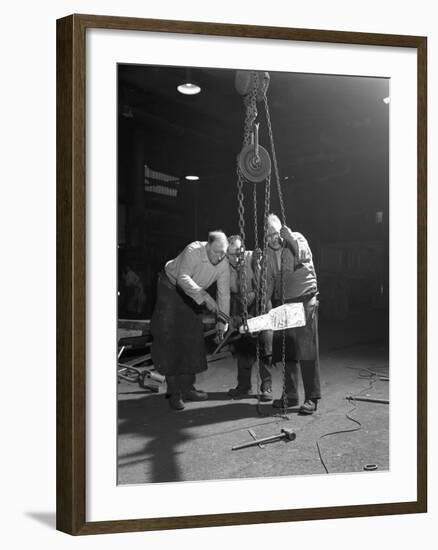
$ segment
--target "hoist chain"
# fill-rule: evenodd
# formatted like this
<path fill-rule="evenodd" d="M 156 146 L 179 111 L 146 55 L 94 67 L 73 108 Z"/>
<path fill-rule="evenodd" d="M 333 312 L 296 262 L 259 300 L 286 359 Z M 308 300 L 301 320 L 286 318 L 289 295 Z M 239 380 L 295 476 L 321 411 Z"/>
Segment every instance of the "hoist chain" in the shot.
<path fill-rule="evenodd" d="M 258 315 L 261 311 L 262 315 L 266 312 L 267 302 L 266 298 L 267 292 L 267 250 L 268 246 L 267 229 L 267 222 L 270 209 L 271 185 L 271 177 L 268 175 L 265 182 L 264 211 L 263 245 L 263 249 L 261 261 L 259 278 L 257 282 L 258 293 L 257 297 L 258 305 L 257 303 Z M 257 384 L 261 391 L 260 362 L 260 335 L 256 342 L 256 360 Z M 260 406 L 260 393 L 257 404 L 257 411 L 260 416 L 268 416 L 263 413 Z"/>
<path fill-rule="evenodd" d="M 267 262 L 268 240 L 267 233 L 268 219 L 270 208 L 271 184 L 271 179 L 269 175 L 266 180 L 265 195 L 264 229 L 262 265 L 260 301 L 261 301 L 261 312 L 263 315 L 266 311 L 267 305 Z M 283 409 L 281 413 L 267 414 L 263 413 L 260 406 L 260 397 L 259 397 L 256 408 L 259 415 L 265 417 L 277 417 L 289 420 L 289 418 L 286 413 L 287 409 L 283 399 Z M 257 385 L 258 384 L 260 388 L 261 381 L 260 376 L 260 342 L 257 338 L 256 350 Z M 284 368 L 283 368 L 283 387 L 285 383 Z"/>
<path fill-rule="evenodd" d="M 265 109 L 268 130 L 271 148 L 275 174 L 278 196 L 280 204 L 281 216 L 283 225 L 286 225 L 286 220 L 284 204 L 283 199 L 279 172 L 275 149 L 272 127 L 271 123 L 269 107 L 266 94 L 264 94 L 263 98 Z"/>
<path fill-rule="evenodd" d="M 268 217 L 270 210 L 271 181 L 270 175 L 266 179 L 265 192 L 264 215 L 263 247 L 263 252 L 261 268 L 261 288 L 260 295 L 261 303 L 261 314 L 265 314 L 267 306 L 266 300 L 267 286 L 267 262 L 268 240 L 268 236 L 267 232 L 268 226 Z"/>
<path fill-rule="evenodd" d="M 267 307 L 267 261 L 268 239 L 267 235 L 268 223 L 268 216 L 270 212 L 271 184 L 270 173 L 266 178 L 265 187 L 264 210 L 263 247 L 260 269 L 255 268 L 256 286 L 256 315 L 265 314 Z M 237 164 L 237 182 L 238 202 L 239 232 L 244 242 L 239 257 L 239 273 L 240 291 L 242 299 L 243 319 L 244 328 L 247 328 L 248 309 L 245 253 L 245 224 L 244 185 L 246 181 Z M 254 123 L 257 117 L 257 95 L 259 91 L 259 74 L 254 71 L 251 92 L 244 97 L 244 102 L 246 110 L 244 128 L 243 147 L 250 144 Z M 277 187 L 283 224 L 285 224 L 285 214 L 272 130 L 266 93 L 267 85 L 262 91 L 265 109 Z M 257 405 L 258 414 L 262 416 L 274 416 L 289 419 L 286 414 L 285 397 L 285 331 L 283 331 L 283 349 L 282 353 L 283 383 L 283 409 L 282 413 L 266 415 L 261 412 L 260 405 L 260 396 Z M 257 195 L 256 186 L 253 182 L 254 224 L 254 250 L 259 249 L 258 234 Z M 256 356 L 257 382 L 260 388 L 260 341 L 257 337 L 256 346 Z M 284 301 L 284 283 L 282 279 L 282 304 Z M 281 273 L 283 270 L 283 252 L 282 255 L 282 266 Z"/>
<path fill-rule="evenodd" d="M 239 255 L 239 275 L 240 291 L 242 302 L 242 319 L 245 330 L 247 330 L 248 308 L 247 278 L 245 256 L 246 242 L 245 223 L 244 186 L 244 178 L 237 163 L 237 179 L 238 201 L 239 233 L 242 239 L 242 246 Z M 246 110 L 244 126 L 243 146 L 248 145 L 251 141 L 251 135 L 254 122 L 257 116 L 257 109 L 256 104 L 257 100 L 258 78 L 258 74 L 254 72 L 252 91 L 244 97 L 244 103 Z"/>
<path fill-rule="evenodd" d="M 287 401 L 288 399 L 286 391 L 286 329 L 282 329 L 281 344 L 282 348 L 281 355 L 281 368 L 283 385 L 282 386 L 282 408 L 284 415 L 287 410 Z M 285 296 L 285 288 L 284 265 L 284 255 L 285 251 L 284 244 L 281 253 L 281 267 L 280 271 L 281 283 L 281 303 L 284 304 Z"/>
<path fill-rule="evenodd" d="M 241 237 L 244 244 L 245 241 L 245 226 L 244 213 L 245 215 L 244 200 L 243 185 L 244 181 L 242 175 L 237 165 L 237 186 L 238 208 L 238 216 L 239 234 Z"/>
<path fill-rule="evenodd" d="M 258 223 L 257 202 L 257 185 L 253 183 L 253 196 L 254 218 L 254 249 L 258 249 L 259 248 L 258 235 Z"/>
<path fill-rule="evenodd" d="M 242 241 L 242 245 L 239 251 L 238 264 L 239 285 L 241 300 L 243 325 L 246 331 L 248 330 L 248 326 L 247 322 L 248 318 L 248 307 L 247 284 L 245 254 L 245 229 L 244 216 L 245 212 L 244 205 L 244 200 L 243 187 L 244 181 L 241 173 L 238 167 L 237 168 L 238 205 L 239 225 L 239 231 Z"/>
<path fill-rule="evenodd" d="M 258 316 L 260 311 L 260 306 L 259 299 L 260 301 L 259 274 L 261 258 L 262 257 L 258 256 L 257 258 L 253 258 L 253 268 L 255 280 L 255 315 Z M 254 253 L 259 255 L 258 229 L 257 199 L 257 187 L 254 183 L 253 188 L 253 195 L 254 217 Z"/>
<path fill-rule="evenodd" d="M 251 92 L 244 97 L 244 104 L 246 108 L 246 113 L 244 125 L 244 133 L 243 146 L 248 145 L 251 141 L 251 136 L 253 129 L 253 125 L 257 117 L 258 112 L 257 109 L 257 94 L 259 78 L 256 71 L 253 76 L 253 84 Z"/>
<path fill-rule="evenodd" d="M 275 174 L 277 189 L 281 212 L 282 224 L 286 226 L 286 218 L 282 192 L 279 172 L 275 149 L 270 113 L 266 94 L 264 94 L 263 98 L 271 148 Z M 281 364 L 283 385 L 282 392 L 282 409 L 284 414 L 286 414 L 287 407 L 286 380 L 286 330 L 282 330 L 282 341 Z M 285 288 L 284 265 L 285 261 L 284 257 L 285 251 L 285 244 L 283 240 L 283 247 L 281 253 L 280 275 L 281 291 L 281 303 L 284 304 L 285 298 Z"/>

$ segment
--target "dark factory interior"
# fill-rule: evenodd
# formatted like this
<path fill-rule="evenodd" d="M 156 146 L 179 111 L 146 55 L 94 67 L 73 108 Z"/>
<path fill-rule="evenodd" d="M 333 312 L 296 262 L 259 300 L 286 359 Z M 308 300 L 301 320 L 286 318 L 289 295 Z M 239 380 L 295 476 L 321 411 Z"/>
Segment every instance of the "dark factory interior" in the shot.
<path fill-rule="evenodd" d="M 118 69 L 118 382 L 118 480 L 120 484 L 349 472 L 362 472 L 370 463 L 380 470 L 389 469 L 389 112 L 390 80 L 357 76 L 269 72 L 267 96 L 287 225 L 307 237 L 313 256 L 319 287 L 319 334 L 323 397 L 317 414 L 305 419 L 291 411 L 280 417 L 269 404 L 257 405 L 257 398 L 238 402 L 227 397 L 227 390 L 235 384 L 236 371 L 232 345 L 210 363 L 208 370 L 197 377 L 197 385 L 209 392 L 209 401 L 190 404 L 181 414 L 170 410 L 164 398 L 165 386 L 155 374 L 151 360 L 149 322 L 155 305 L 157 276 L 166 261 L 176 257 L 190 241 L 205 241 L 210 230 L 221 229 L 228 235 L 239 233 L 236 160 L 243 144 L 245 111 L 242 96 L 235 88 L 236 69 L 223 69 L 119 64 Z M 246 184 L 244 205 L 247 249 L 263 240 L 264 190 L 261 184 Z M 263 436 L 277 432 L 284 425 L 294 427 L 296 440 L 231 452 L 232 445 L 247 440 L 249 428 Z M 259 143 L 269 151 L 269 125 L 262 104 L 258 102 Z M 273 173 L 270 211 L 280 215 L 280 203 Z M 176 87 L 187 81 L 197 84 L 201 92 L 190 96 L 179 92 Z M 280 397 L 282 372 L 274 368 L 274 392 Z M 257 196 L 257 228 L 254 219 L 253 185 Z M 369 402 L 349 400 L 348 396 L 367 396 Z M 205 315 L 205 327 L 211 329 L 211 315 Z M 214 345 L 206 339 L 208 354 Z"/>

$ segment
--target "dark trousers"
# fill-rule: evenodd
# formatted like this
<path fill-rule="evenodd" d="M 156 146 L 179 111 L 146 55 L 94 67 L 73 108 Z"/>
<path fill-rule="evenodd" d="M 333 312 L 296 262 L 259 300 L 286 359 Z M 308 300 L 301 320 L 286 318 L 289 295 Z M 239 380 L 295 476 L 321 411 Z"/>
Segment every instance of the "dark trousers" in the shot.
<path fill-rule="evenodd" d="M 251 376 L 252 368 L 255 362 L 255 357 L 251 356 L 241 356 L 239 355 L 237 359 L 237 375 L 238 387 L 244 390 L 251 390 Z M 270 363 L 264 358 L 260 358 L 259 363 L 259 373 L 261 384 L 260 390 L 263 391 L 271 390 L 272 386 L 272 378 L 270 370 L 269 371 Z"/>
<path fill-rule="evenodd" d="M 182 395 L 189 391 L 194 389 L 195 378 L 196 378 L 194 374 L 182 374 L 180 375 L 170 375 L 166 376 L 167 392 L 166 396 L 168 397 L 171 395 Z"/>
<path fill-rule="evenodd" d="M 286 361 L 285 366 L 285 392 L 288 397 L 292 399 L 298 399 L 298 384 L 299 368 L 298 363 L 300 363 L 301 374 L 303 382 L 305 398 L 305 401 L 311 399 L 316 400 L 321 398 L 319 361 L 317 360 Z"/>
<path fill-rule="evenodd" d="M 244 390 L 251 390 L 251 372 L 256 360 L 256 348 L 257 342 L 253 337 L 247 336 L 243 336 L 240 341 L 236 344 L 237 360 L 237 369 L 238 387 Z M 259 375 L 261 383 L 260 391 L 267 391 L 272 389 L 272 376 L 270 370 L 272 362 L 272 331 L 264 331 L 258 336 L 259 344 Z"/>
<path fill-rule="evenodd" d="M 285 374 L 284 389 L 287 396 L 293 400 L 298 399 L 298 383 L 299 371 L 300 369 L 304 388 L 305 400 L 311 399 L 316 400 L 321 398 L 320 372 L 319 357 L 318 328 L 318 307 L 319 303 L 315 295 L 312 298 L 303 302 L 306 318 L 306 326 L 297 328 L 287 329 L 285 337 Z M 281 359 L 282 341 L 280 337 L 281 333 L 279 332 L 278 337 L 274 344 L 274 361 L 278 364 Z"/>

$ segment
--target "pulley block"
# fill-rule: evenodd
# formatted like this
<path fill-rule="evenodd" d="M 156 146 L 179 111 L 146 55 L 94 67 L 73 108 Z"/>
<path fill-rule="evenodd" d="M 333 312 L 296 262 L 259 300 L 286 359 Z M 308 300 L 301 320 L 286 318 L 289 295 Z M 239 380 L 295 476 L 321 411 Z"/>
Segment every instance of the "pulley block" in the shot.
<path fill-rule="evenodd" d="M 262 101 L 265 93 L 266 94 L 270 81 L 270 77 L 268 72 L 259 71 L 237 70 L 235 77 L 235 88 L 239 94 L 245 96 L 251 92 L 255 84 L 256 72 L 258 75 L 257 101 Z"/>
<path fill-rule="evenodd" d="M 259 145 L 257 148 L 252 143 L 243 147 L 243 148 L 238 157 L 238 166 L 243 176 L 250 182 L 257 183 L 265 180 L 271 174 L 271 160 L 269 154 L 266 149 Z"/>

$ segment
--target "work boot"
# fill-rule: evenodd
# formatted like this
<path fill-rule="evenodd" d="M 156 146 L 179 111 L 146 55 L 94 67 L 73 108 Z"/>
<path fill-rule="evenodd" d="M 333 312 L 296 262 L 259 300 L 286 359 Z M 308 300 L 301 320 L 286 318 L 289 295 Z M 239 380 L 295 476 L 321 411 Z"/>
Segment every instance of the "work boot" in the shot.
<path fill-rule="evenodd" d="M 231 388 L 228 392 L 228 396 L 234 399 L 239 399 L 252 397 L 251 390 L 251 377 L 252 359 L 243 354 L 239 354 L 237 361 L 238 368 L 237 369 L 237 385 L 235 388 Z"/>
<path fill-rule="evenodd" d="M 167 392 L 165 396 L 169 401 L 169 404 L 172 409 L 176 410 L 180 410 L 184 409 L 184 402 L 182 398 L 182 393 L 180 389 L 181 380 L 179 376 L 171 375 L 166 376 Z"/>
<path fill-rule="evenodd" d="M 196 388 L 192 387 L 192 388 L 185 392 L 184 395 L 184 399 L 188 401 L 201 401 L 208 400 L 208 393 L 201 390 L 197 390 Z"/>
<path fill-rule="evenodd" d="M 169 395 L 168 394 L 169 403 L 170 407 L 174 410 L 183 410 L 185 406 L 184 402 L 182 398 L 182 394 L 180 393 L 174 393 Z"/>
<path fill-rule="evenodd" d="M 268 388 L 262 389 L 261 390 L 260 397 L 260 401 L 265 402 L 267 402 L 272 401 L 273 397 L 272 396 L 272 390 L 269 386 Z"/>
<path fill-rule="evenodd" d="M 317 405 L 318 401 L 315 399 L 307 399 L 300 408 L 298 412 L 301 414 L 306 415 L 310 415 L 314 413 L 317 409 Z"/>
<path fill-rule="evenodd" d="M 272 378 L 270 373 L 267 367 L 266 360 L 260 366 L 260 375 L 261 379 L 260 392 L 259 400 L 263 402 L 269 402 L 273 400 L 272 393 Z"/>
<path fill-rule="evenodd" d="M 188 401 L 203 401 L 208 399 L 208 395 L 206 392 L 196 389 L 194 385 L 196 378 L 194 374 L 185 374 L 180 376 L 181 386 L 184 399 Z"/>
<path fill-rule="evenodd" d="M 298 406 L 299 402 L 297 398 L 288 397 L 286 396 L 285 400 L 283 397 L 279 399 L 274 400 L 272 404 L 273 408 L 283 409 L 284 407 L 289 408 L 290 408 Z"/>
<path fill-rule="evenodd" d="M 234 399 L 244 398 L 247 397 L 251 397 L 251 392 L 250 388 L 243 387 L 238 385 L 237 387 L 233 388 L 230 389 L 227 393 L 228 396 Z"/>

